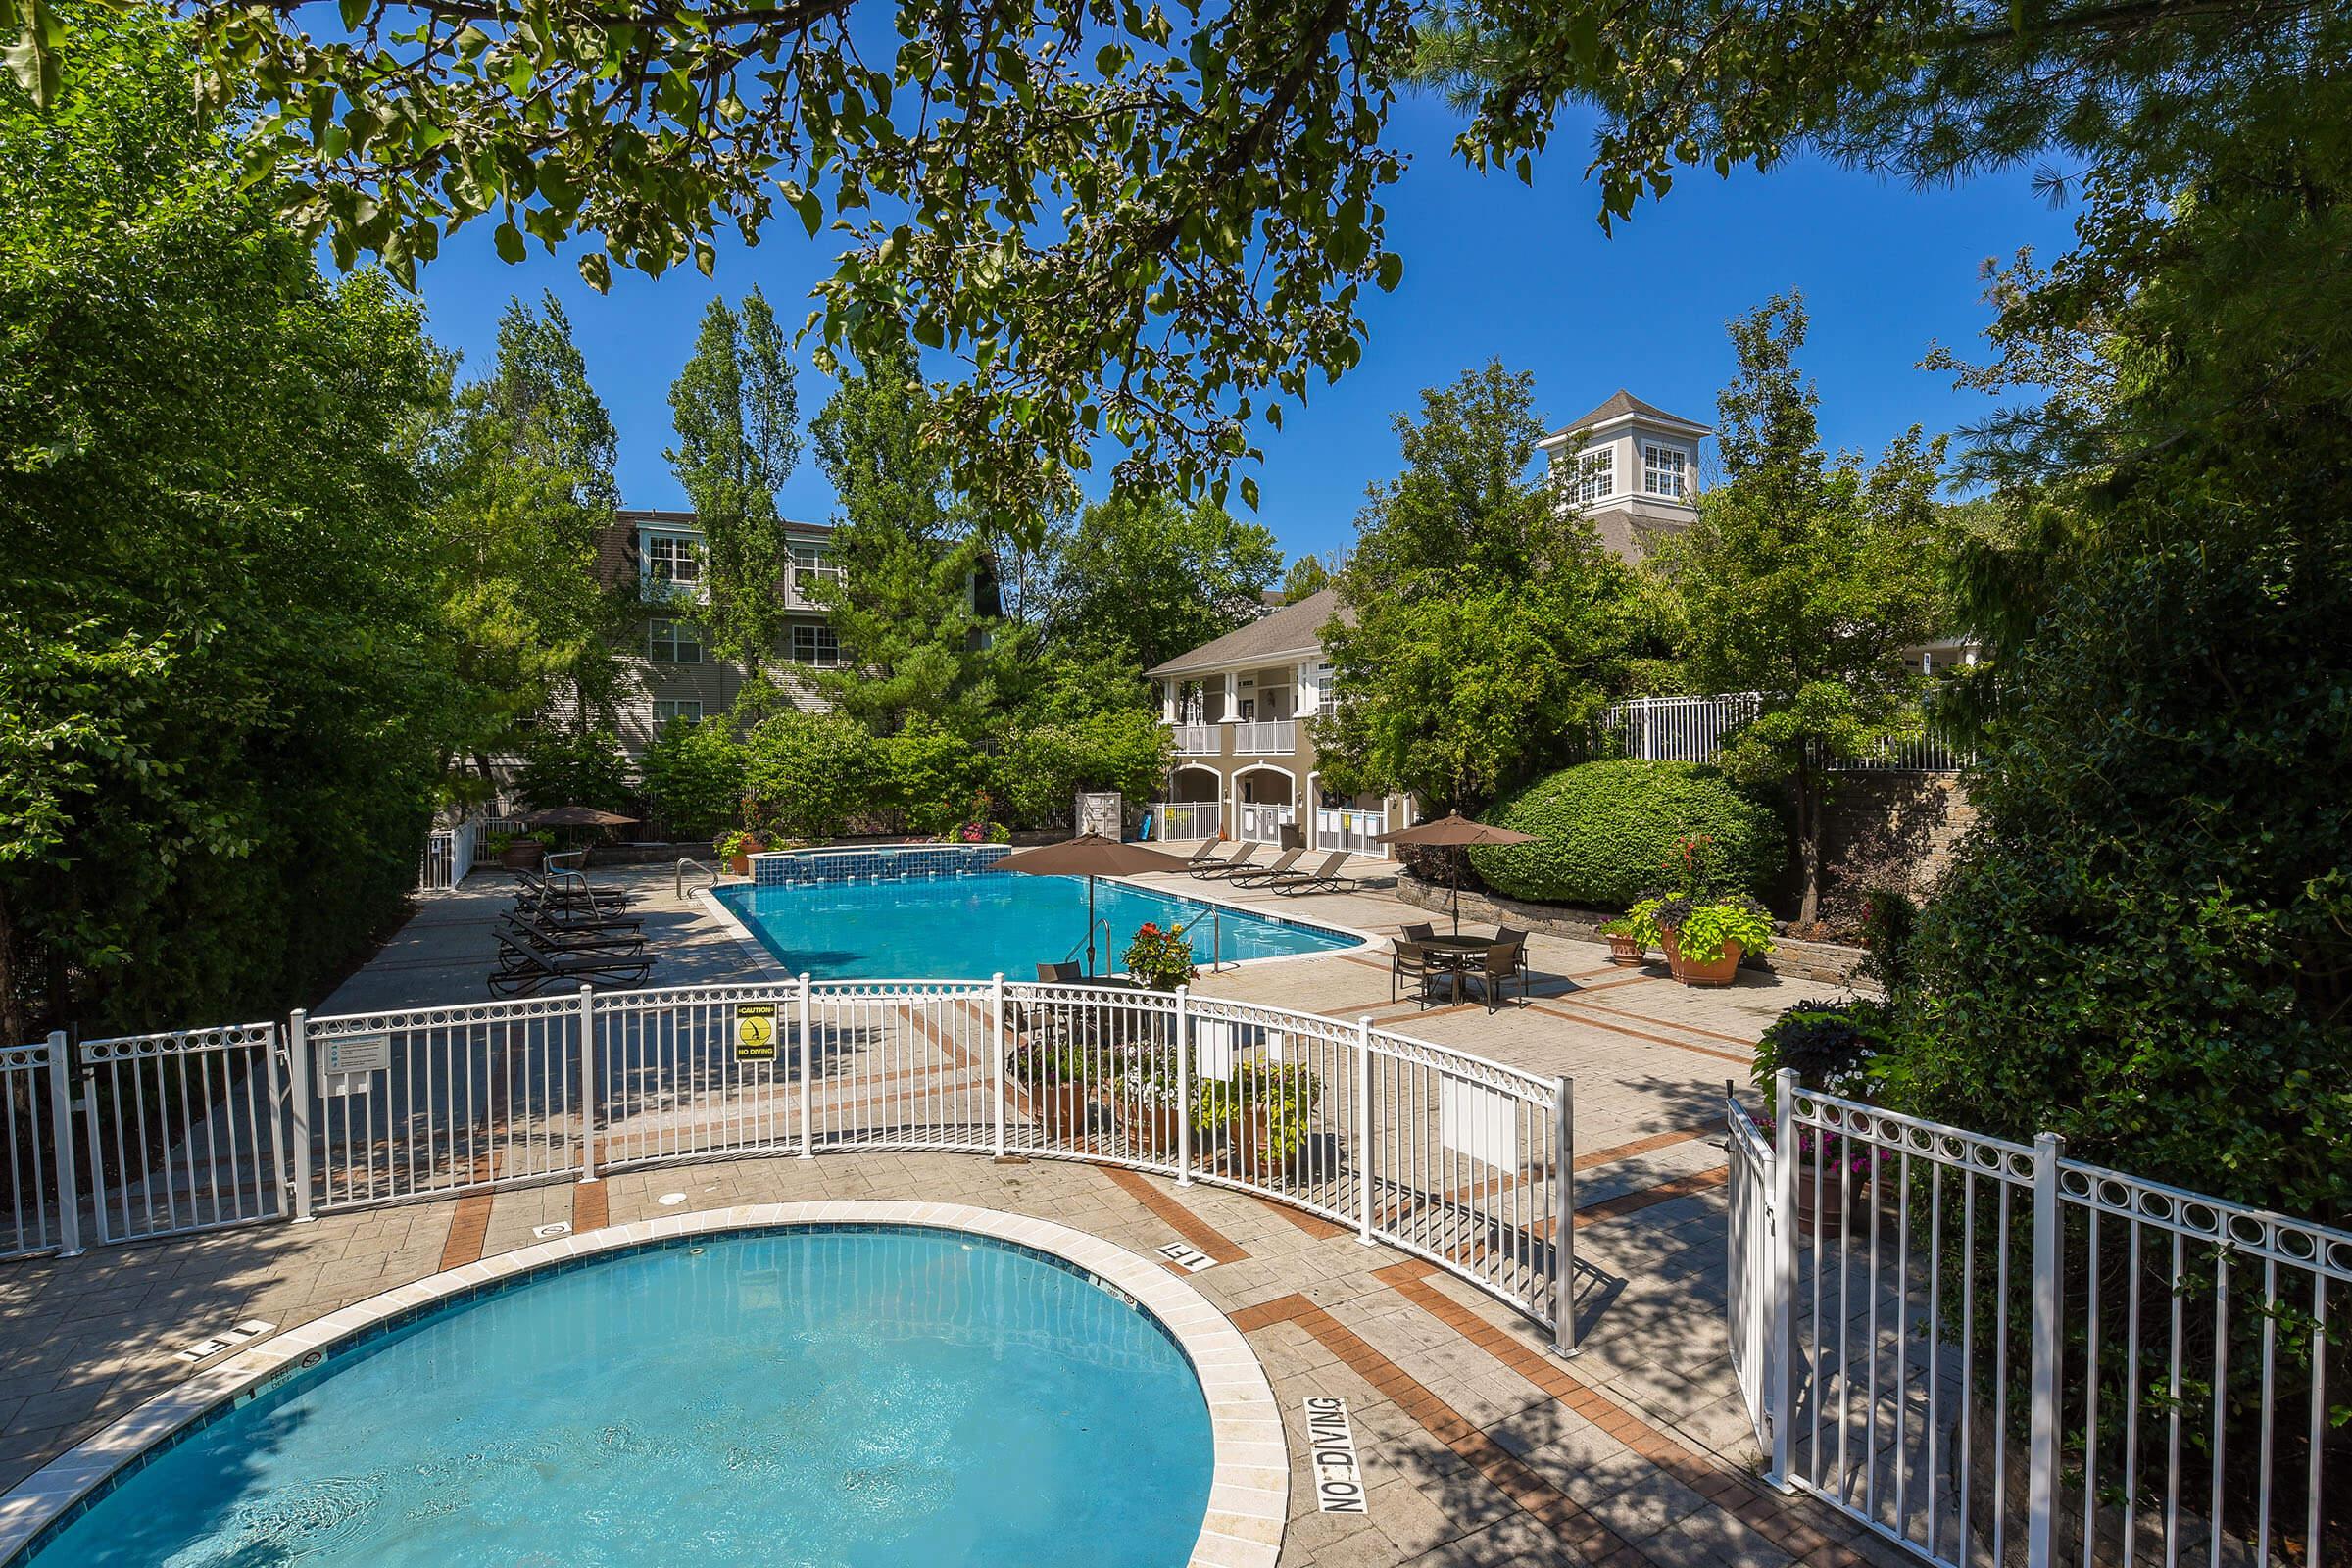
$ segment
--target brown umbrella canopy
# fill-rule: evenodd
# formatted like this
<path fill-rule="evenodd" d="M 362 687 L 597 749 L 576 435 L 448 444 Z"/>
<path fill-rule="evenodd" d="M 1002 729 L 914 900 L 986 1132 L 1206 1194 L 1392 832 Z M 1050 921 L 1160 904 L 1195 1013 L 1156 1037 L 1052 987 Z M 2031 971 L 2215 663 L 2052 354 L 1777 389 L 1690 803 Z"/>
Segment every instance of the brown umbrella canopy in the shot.
<path fill-rule="evenodd" d="M 634 817 L 598 808 L 579 806 L 566 806 L 532 812 L 522 819 L 526 825 L 537 827 L 596 827 L 629 825 L 638 821 Z"/>
<path fill-rule="evenodd" d="M 1448 858 L 1452 875 L 1450 902 L 1454 933 L 1459 934 L 1459 893 L 1462 851 L 1470 846 L 1499 846 L 1537 842 L 1531 835 L 1462 817 L 1457 811 L 1441 818 L 1380 835 L 1377 842 L 1451 849 L 1454 853 Z"/>
<path fill-rule="evenodd" d="M 1072 840 L 1007 854 L 995 863 L 1001 869 L 1035 875 L 1082 875 L 1088 878 L 1087 972 L 1091 977 L 1094 958 L 1095 909 L 1095 877 L 1106 875 L 1118 876 L 1184 869 L 1186 861 L 1174 856 L 1088 833 Z"/>

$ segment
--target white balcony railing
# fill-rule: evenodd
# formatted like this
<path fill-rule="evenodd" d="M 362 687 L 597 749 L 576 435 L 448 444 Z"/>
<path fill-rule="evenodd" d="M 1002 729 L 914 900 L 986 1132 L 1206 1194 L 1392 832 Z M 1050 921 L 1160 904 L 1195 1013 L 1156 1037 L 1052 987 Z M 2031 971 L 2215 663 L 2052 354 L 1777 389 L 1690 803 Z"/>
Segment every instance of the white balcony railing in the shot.
<path fill-rule="evenodd" d="M 1198 723 L 1193 724 L 1178 724 L 1173 727 L 1175 749 L 1179 755 L 1194 756 L 1222 756 L 1218 725 Z"/>
<path fill-rule="evenodd" d="M 1297 721 L 1290 719 L 1244 721 L 1236 726 L 1236 755 L 1289 755 L 1297 749 Z"/>

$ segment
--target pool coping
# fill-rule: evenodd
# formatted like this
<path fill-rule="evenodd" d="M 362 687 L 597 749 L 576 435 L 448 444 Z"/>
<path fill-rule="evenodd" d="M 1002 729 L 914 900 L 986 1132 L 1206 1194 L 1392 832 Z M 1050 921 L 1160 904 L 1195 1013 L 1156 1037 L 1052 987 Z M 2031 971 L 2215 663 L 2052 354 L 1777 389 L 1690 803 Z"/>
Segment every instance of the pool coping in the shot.
<path fill-rule="evenodd" d="M 1304 927 L 1351 938 L 1354 945 L 1235 960 L 1203 972 L 1212 976 L 1250 968 L 1385 952 L 1384 939 L 1372 932 L 1331 921 L 1310 920 L 1269 911 L 1229 900 L 1152 886 L 1135 877 L 1105 876 L 1099 880 L 1123 885 L 1138 892 L 1196 903 L 1245 914 L 1273 923 Z M 720 886 L 757 886 L 745 878 L 730 878 L 693 890 L 691 898 L 729 933 L 760 978 L 792 982 L 800 978 L 783 964 L 717 895 Z"/>
<path fill-rule="evenodd" d="M 1201 1294 L 1170 1271 L 1105 1240 L 1058 1223 L 971 1205 L 897 1200 L 833 1200 L 736 1206 L 612 1226 L 501 1253 L 393 1289 L 273 1337 L 154 1396 L 50 1463 L 0 1499 L 0 1564 L 10 1563 L 44 1529 L 158 1443 L 277 1374 L 389 1319 L 478 1288 L 578 1258 L 685 1236 L 796 1226 L 879 1224 L 947 1230 L 982 1236 L 1050 1253 L 1082 1270 L 1157 1320 L 1191 1363 L 1211 1415 L 1212 1470 L 1206 1515 L 1187 1560 L 1191 1568 L 1274 1568 L 1288 1518 L 1291 1477 L 1282 1418 L 1265 1372 L 1241 1332 Z"/>

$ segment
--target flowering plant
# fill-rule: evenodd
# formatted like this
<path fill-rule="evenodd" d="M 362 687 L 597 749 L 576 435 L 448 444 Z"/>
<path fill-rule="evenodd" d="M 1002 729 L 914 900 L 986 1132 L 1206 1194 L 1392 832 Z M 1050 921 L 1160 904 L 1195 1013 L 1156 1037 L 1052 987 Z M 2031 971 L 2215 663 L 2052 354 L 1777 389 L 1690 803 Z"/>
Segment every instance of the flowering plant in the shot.
<path fill-rule="evenodd" d="M 1897 1159 L 1896 1152 L 1835 1132 L 1800 1124 L 1797 1130 L 1800 1181 L 1809 1179 L 1812 1168 L 1819 1167 L 1825 1180 L 1835 1178 L 1840 1169 L 1858 1181 L 1870 1177 L 1880 1163 L 1891 1163 Z M 1778 1131 L 1774 1119 L 1751 1109 L 1745 1112 L 1751 1124 L 1768 1143 L 1776 1141 Z"/>
<path fill-rule="evenodd" d="M 971 844 L 1010 842 L 1010 831 L 1004 824 L 981 817 L 963 822 L 943 837 L 946 841 Z"/>
<path fill-rule="evenodd" d="M 1191 982 L 1198 974 L 1188 938 L 1182 932 L 1162 929 L 1155 923 L 1148 922 L 1140 928 L 1124 956 L 1128 973 L 1152 990 L 1172 991 Z"/>

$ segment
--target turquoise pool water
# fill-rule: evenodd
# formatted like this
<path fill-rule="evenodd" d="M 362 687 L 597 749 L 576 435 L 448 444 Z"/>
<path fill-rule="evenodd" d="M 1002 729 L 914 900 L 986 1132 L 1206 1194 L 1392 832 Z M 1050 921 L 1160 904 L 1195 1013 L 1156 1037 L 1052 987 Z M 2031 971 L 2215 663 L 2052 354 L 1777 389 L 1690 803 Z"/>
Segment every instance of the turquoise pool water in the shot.
<path fill-rule="evenodd" d="M 1000 972 L 1013 979 L 1035 979 L 1037 964 L 1083 959 L 1088 921 L 1086 879 L 978 870 L 962 874 L 723 887 L 717 895 L 789 972 L 821 978 L 983 978 Z M 1344 949 L 1358 941 L 1343 933 L 1226 908 L 1213 918 L 1206 904 L 1100 879 L 1096 885 L 1096 973 L 1124 968 L 1119 958 L 1142 924 L 1187 926 L 1198 964 Z"/>
<path fill-rule="evenodd" d="M 1204 1516 L 1213 1458 L 1207 1408 L 1192 1368 L 1155 1321 L 1069 1268 L 1020 1249 L 953 1232 L 845 1227 L 711 1238 L 590 1260 L 373 1338 L 196 1430 L 99 1501 L 35 1554 L 38 1568 L 533 1565 L 770 1564 L 832 1568 L 944 1564 L 1182 1565 Z"/>

